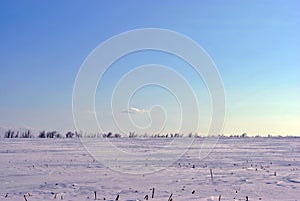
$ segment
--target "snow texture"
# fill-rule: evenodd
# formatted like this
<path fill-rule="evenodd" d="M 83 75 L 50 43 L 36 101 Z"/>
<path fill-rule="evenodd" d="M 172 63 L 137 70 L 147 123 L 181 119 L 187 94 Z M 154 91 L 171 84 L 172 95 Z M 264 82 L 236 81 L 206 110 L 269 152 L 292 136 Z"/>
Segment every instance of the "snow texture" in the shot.
<path fill-rule="evenodd" d="M 220 195 L 222 200 L 247 200 L 264 200 L 271 201 L 275 200 L 294 201 L 300 199 L 300 138 L 221 138 L 210 154 L 205 159 L 199 159 L 199 153 L 203 139 L 199 137 L 185 154 L 170 166 L 164 167 L 164 161 L 157 161 L 157 166 L 161 166 L 162 170 L 147 174 L 128 174 L 115 171 L 96 160 L 89 154 L 79 139 L 2 139 L 0 141 L 0 201 L 19 201 L 26 200 L 31 201 L 64 200 L 74 201 L 95 200 L 95 191 L 98 200 L 115 200 L 118 195 L 120 201 L 144 200 L 146 194 L 152 201 L 167 201 L 172 193 L 172 201 L 180 201 L 195 200 L 200 201 L 219 200 Z M 147 153 L 164 147 L 173 139 L 159 139 L 155 138 L 141 139 L 120 138 L 110 140 L 115 146 L 128 152 L 141 153 Z M 144 168 L 138 161 L 131 161 L 132 168 Z M 154 198 L 151 198 L 153 189 L 154 187 Z M 169 154 L 174 153 L 178 154 L 177 150 Z M 100 147 L 100 151 L 106 148 Z M 93 141 L 101 139 L 90 139 Z M 213 179 L 211 175 L 210 170 L 211 168 Z"/>

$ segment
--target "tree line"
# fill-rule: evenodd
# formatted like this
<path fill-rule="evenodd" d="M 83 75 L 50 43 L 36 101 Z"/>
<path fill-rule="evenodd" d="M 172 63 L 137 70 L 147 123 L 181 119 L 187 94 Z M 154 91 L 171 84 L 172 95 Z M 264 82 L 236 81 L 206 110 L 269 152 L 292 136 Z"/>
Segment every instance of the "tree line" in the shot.
<path fill-rule="evenodd" d="M 63 134 L 57 131 L 40 131 L 38 135 L 34 136 L 31 130 L 27 129 L 23 131 L 15 131 L 10 129 L 6 131 L 5 130 L 4 138 L 36 138 L 34 137 L 41 138 L 119 138 L 123 137 L 134 138 L 149 138 L 147 137 L 154 138 L 183 138 L 181 137 L 197 138 L 208 137 L 209 136 L 205 136 L 202 136 L 196 133 L 190 133 L 187 135 L 177 133 L 157 134 L 148 135 L 148 134 L 139 135 L 133 132 L 131 132 L 127 135 L 122 135 L 118 133 L 114 133 L 110 132 L 106 133 L 87 133 L 84 134 L 81 132 L 74 131 L 76 132 L 68 131 L 67 133 Z M 246 132 L 241 134 L 230 135 L 228 136 L 222 135 L 218 135 L 210 136 L 209 137 L 227 138 L 244 138 L 255 137 L 253 138 L 264 137 L 259 135 L 253 136 L 248 136 Z M 265 137 L 283 137 L 281 136 L 273 136 L 270 134 Z M 296 137 L 294 136 L 286 136 L 289 137 Z"/>
<path fill-rule="evenodd" d="M 147 134 L 139 135 L 133 132 L 130 132 L 129 135 L 122 135 L 118 133 L 114 133 L 110 132 L 106 133 L 101 133 L 103 134 L 97 133 L 84 134 L 81 132 L 74 132 L 68 131 L 67 133 L 63 134 L 57 131 L 40 131 L 38 135 L 36 136 L 35 137 L 30 129 L 28 129 L 24 131 L 14 131 L 10 129 L 5 132 L 4 137 L 5 138 L 36 138 L 34 137 L 41 138 L 92 138 L 116 138 L 127 137 L 132 138 L 143 137 L 164 138 L 175 138 L 184 137 L 184 135 L 182 134 L 177 133 L 173 134 L 174 133 L 164 134 L 157 134 L 149 135 Z M 189 134 L 188 137 L 200 137 L 196 134 L 192 135 L 193 134 Z"/>

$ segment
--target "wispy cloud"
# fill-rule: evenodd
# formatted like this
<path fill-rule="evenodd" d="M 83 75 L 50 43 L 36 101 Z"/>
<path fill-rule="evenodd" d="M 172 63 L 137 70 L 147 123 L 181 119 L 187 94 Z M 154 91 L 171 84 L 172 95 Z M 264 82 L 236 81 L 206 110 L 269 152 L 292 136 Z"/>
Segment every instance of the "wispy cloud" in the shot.
<path fill-rule="evenodd" d="M 148 110 L 142 109 L 132 107 L 128 109 L 126 109 L 121 111 L 121 113 L 128 113 L 133 114 L 144 113 L 148 112 Z"/>

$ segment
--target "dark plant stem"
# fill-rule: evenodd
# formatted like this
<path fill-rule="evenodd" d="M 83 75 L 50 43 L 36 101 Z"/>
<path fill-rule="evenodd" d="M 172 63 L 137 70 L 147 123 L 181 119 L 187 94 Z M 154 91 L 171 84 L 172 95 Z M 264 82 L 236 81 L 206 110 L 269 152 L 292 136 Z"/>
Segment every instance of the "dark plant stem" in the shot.
<path fill-rule="evenodd" d="M 155 198 L 154 197 L 155 188 L 152 189 L 152 194 L 151 198 Z"/>
<path fill-rule="evenodd" d="M 213 173 L 211 168 L 210 169 L 211 179 L 213 182 Z"/>

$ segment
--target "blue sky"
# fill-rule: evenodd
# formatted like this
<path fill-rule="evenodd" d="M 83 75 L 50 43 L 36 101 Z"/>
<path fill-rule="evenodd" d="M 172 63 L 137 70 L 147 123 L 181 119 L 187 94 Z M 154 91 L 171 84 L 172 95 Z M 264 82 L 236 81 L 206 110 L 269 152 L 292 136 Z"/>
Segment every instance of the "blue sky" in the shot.
<path fill-rule="evenodd" d="M 300 24 L 299 1 L 196 1 L 185 2 L 167 1 L 154 3 L 149 1 L 14 1 L 1 0 L 0 6 L 0 126 L 15 128 L 26 126 L 42 129 L 63 131 L 74 129 L 72 114 L 72 93 L 75 80 L 80 67 L 87 55 L 102 42 L 117 34 L 134 29 L 153 27 L 173 30 L 186 35 L 195 41 L 205 49 L 214 61 L 223 80 L 226 93 L 226 116 L 223 133 L 233 134 L 246 132 L 253 135 L 280 134 L 299 135 L 300 105 L 299 85 L 300 65 Z M 192 86 L 201 94 L 205 92 L 205 88 L 201 80 L 194 80 L 193 74 L 183 69 L 175 59 L 166 60 L 175 70 L 186 76 Z M 97 102 L 96 107 L 100 116 L 106 112 L 105 105 L 101 101 L 102 93 L 97 93 L 96 98 Z M 143 109 L 149 109 L 150 102 L 135 99 L 131 106 Z M 112 69 L 107 75 L 112 85 L 118 78 L 119 72 Z M 173 118 L 166 132 L 177 130 L 178 119 Z M 156 89 L 141 91 L 140 97 L 145 97 L 151 93 L 159 93 Z M 137 63 L 146 64 L 152 59 L 139 55 Z M 115 128 L 108 122 L 102 121 L 106 130 Z M 209 108 L 205 95 L 203 95 L 203 108 Z M 206 124 L 209 120 L 209 109 L 204 114 L 208 116 L 203 120 Z M 185 127 L 185 132 L 203 132 L 191 130 Z M 108 84 L 103 90 L 109 90 L 113 86 Z M 138 122 L 145 117 L 134 116 Z M 155 53 L 150 58 L 156 58 Z M 127 65 L 135 63 L 129 61 Z M 168 94 L 165 99 L 171 98 Z"/>

